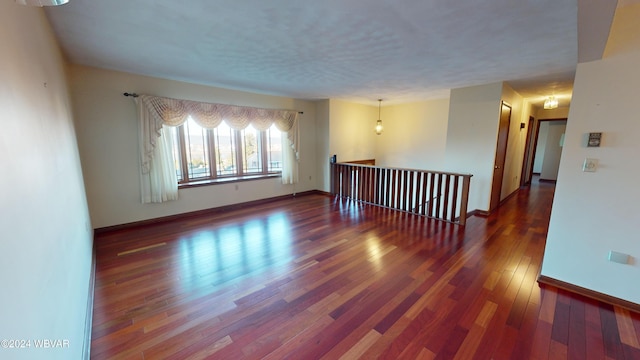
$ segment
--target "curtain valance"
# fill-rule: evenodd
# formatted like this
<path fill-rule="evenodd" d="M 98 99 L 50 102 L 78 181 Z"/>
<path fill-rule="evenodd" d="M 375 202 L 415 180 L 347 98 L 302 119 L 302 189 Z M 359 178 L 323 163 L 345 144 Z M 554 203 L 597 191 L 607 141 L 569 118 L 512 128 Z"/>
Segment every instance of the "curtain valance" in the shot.
<path fill-rule="evenodd" d="M 294 126 L 298 115 L 298 111 L 290 110 L 264 109 L 249 107 L 193 101 L 146 95 L 140 95 L 140 99 L 151 115 L 157 121 L 167 126 L 181 126 L 189 116 L 202 127 L 210 129 L 216 128 L 224 120 L 227 125 L 236 130 L 242 130 L 251 124 L 257 131 L 265 131 L 274 124 L 281 132 L 289 132 Z"/>
<path fill-rule="evenodd" d="M 170 132 L 166 131 L 165 126 L 181 126 L 190 117 L 204 128 L 213 129 L 220 125 L 223 121 L 234 130 L 242 130 L 251 124 L 257 131 L 265 131 L 275 124 L 280 131 L 286 134 L 286 138 L 283 137 L 283 160 L 282 183 L 291 184 L 298 182 L 299 137 L 298 112 L 293 110 L 264 109 L 222 104 L 209 103 L 145 95 L 141 95 L 135 99 L 138 110 L 142 199 L 142 203 L 159 202 L 177 199 L 178 193 L 177 181 L 172 155 L 173 147 Z"/>

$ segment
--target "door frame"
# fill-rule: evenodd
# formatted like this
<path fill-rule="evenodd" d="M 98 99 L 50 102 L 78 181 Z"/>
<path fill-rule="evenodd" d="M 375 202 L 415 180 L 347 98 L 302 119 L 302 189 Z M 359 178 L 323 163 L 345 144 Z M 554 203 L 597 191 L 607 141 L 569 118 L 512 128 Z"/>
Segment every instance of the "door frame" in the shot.
<path fill-rule="evenodd" d="M 512 106 L 504 101 L 501 101 L 498 128 L 498 132 L 496 140 L 496 150 L 494 160 L 494 165 L 490 198 L 489 210 L 490 212 L 497 208 L 501 201 L 501 196 L 504 173 L 504 167 L 506 160 L 512 112 Z M 501 132 L 503 117 L 503 110 L 508 107 L 509 113 L 507 121 L 506 132 Z M 502 157 L 502 161 L 498 165 L 499 157 Z M 500 173 L 500 176 L 497 176 L 496 172 Z"/>
<path fill-rule="evenodd" d="M 537 151 L 539 134 L 541 122 L 560 121 L 568 121 L 568 118 L 551 118 L 549 119 L 538 119 L 536 122 L 535 131 L 532 137 L 533 141 L 532 150 L 530 155 L 531 157 L 531 161 L 526 169 L 528 173 L 526 173 L 528 181 L 522 185 L 526 186 L 531 184 L 531 180 L 533 176 L 533 167 L 535 162 L 535 158 Z M 523 175 L 524 173 L 524 169 L 527 164 L 527 160 L 526 155 L 523 161 Z M 525 178 L 524 176 L 521 176 L 521 180 Z"/>
<path fill-rule="evenodd" d="M 534 126 L 537 125 L 534 117 L 530 115 L 528 124 L 527 128 L 527 132 L 525 146 L 525 152 L 523 160 L 521 175 L 520 180 L 520 186 L 522 187 L 530 184 L 531 180 L 533 164 L 537 142 L 537 131 L 534 132 Z M 534 135 L 536 138 L 535 143 L 533 140 Z"/>

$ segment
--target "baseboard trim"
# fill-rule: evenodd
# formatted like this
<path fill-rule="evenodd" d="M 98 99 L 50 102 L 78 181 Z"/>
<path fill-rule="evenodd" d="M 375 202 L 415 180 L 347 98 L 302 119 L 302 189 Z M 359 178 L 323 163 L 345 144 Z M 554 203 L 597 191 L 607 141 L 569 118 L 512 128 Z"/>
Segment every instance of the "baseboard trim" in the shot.
<path fill-rule="evenodd" d="M 546 179 L 538 179 L 539 182 L 548 183 L 556 183 L 557 181 L 558 180 Z"/>
<path fill-rule="evenodd" d="M 310 192 L 311 193 L 315 193 L 317 195 L 321 195 L 329 197 L 335 196 L 329 192 L 324 191 L 320 190 L 315 190 Z"/>
<path fill-rule="evenodd" d="M 92 257 L 90 275 L 88 292 L 88 296 L 86 314 L 84 335 L 83 354 L 83 359 L 88 360 L 90 359 L 90 355 L 92 335 L 93 306 L 94 305 L 95 289 L 96 265 L 96 259 L 95 244 L 92 247 Z"/>
<path fill-rule="evenodd" d="M 510 194 L 504 198 L 504 199 L 500 201 L 499 206 L 501 206 L 508 201 L 508 200 L 517 195 L 520 189 L 521 188 L 518 188 L 515 190 Z"/>
<path fill-rule="evenodd" d="M 294 197 L 298 197 L 316 194 L 322 195 L 329 194 L 318 190 L 313 190 L 309 191 L 256 200 L 242 203 L 233 204 L 217 207 L 189 212 L 150 219 L 99 228 L 94 229 L 94 234 L 97 235 L 143 226 L 148 226 L 175 220 L 188 218 L 240 209 L 263 204 L 279 200 L 288 199 Z"/>
<path fill-rule="evenodd" d="M 638 304 L 622 299 L 608 295 L 592 290 L 588 289 L 546 276 L 540 274 L 537 279 L 538 283 L 555 287 L 581 295 L 599 301 L 626 309 L 640 314 L 640 304 Z"/>
<path fill-rule="evenodd" d="M 488 217 L 490 214 L 490 212 L 488 211 L 476 209 L 467 213 L 467 218 L 472 217 L 470 216 Z"/>
<path fill-rule="evenodd" d="M 492 211 L 480 210 L 481 209 L 476 209 L 467 213 L 467 218 L 471 217 L 472 216 L 487 217 L 491 215 Z M 500 202 L 498 206 L 496 209 L 498 208 L 513 197 L 517 195 L 520 189 L 521 188 L 518 188 L 502 200 Z"/>

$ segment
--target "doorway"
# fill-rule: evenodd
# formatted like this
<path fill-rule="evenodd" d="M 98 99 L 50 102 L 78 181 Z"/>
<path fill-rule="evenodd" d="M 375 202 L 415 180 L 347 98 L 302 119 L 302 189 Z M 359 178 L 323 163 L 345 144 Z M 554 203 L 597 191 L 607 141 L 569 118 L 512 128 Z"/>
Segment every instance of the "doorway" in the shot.
<path fill-rule="evenodd" d="M 507 105 L 503 100 L 501 104 L 500 118 L 495 159 L 494 164 L 494 170 L 493 174 L 491 195 L 489 211 L 492 211 L 499 206 L 501 199 L 501 194 L 507 148 L 511 117 L 511 106 Z"/>
<path fill-rule="evenodd" d="M 560 157 L 563 145 L 565 128 L 566 128 L 567 118 L 557 118 L 555 119 L 541 119 L 537 121 L 534 132 L 528 135 L 526 147 L 527 151 L 523 160 L 523 168 L 522 185 L 530 185 L 534 174 L 540 175 L 540 181 L 556 181 L 559 165 Z"/>

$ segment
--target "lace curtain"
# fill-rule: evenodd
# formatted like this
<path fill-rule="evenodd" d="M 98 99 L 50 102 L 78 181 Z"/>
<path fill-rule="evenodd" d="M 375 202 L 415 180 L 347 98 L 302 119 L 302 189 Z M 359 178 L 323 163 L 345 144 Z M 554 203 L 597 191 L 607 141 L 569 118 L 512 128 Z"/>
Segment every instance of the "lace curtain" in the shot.
<path fill-rule="evenodd" d="M 264 109 L 222 104 L 209 103 L 145 95 L 141 95 L 135 99 L 139 110 L 141 169 L 144 184 L 158 183 L 158 186 L 143 186 L 142 202 L 159 202 L 173 200 L 173 189 L 167 190 L 163 181 L 159 183 L 143 177 L 167 179 L 169 170 L 155 163 L 165 160 L 156 160 L 158 146 L 172 145 L 171 139 L 166 139 L 162 130 L 163 126 L 181 126 L 190 116 L 202 127 L 212 129 L 218 126 L 224 120 L 227 125 L 236 130 L 241 130 L 250 125 L 260 131 L 264 131 L 274 125 L 287 135 L 283 143 L 283 157 L 283 164 L 282 183 L 287 184 L 297 183 L 297 162 L 299 158 L 299 139 L 298 112 L 291 110 Z M 175 182 L 175 198 L 177 198 L 177 178 Z M 163 176 L 153 176 L 153 172 L 160 172 Z M 175 178 L 175 170 L 172 165 L 170 170 Z M 160 153 L 167 153 L 167 148 Z"/>
<path fill-rule="evenodd" d="M 178 190 L 177 177 L 174 164 L 172 151 L 174 142 L 171 132 L 166 130 L 159 121 L 150 115 L 143 103 L 135 98 L 138 112 L 139 132 L 139 151 L 141 158 L 141 199 L 142 203 L 159 203 L 178 199 Z"/>

